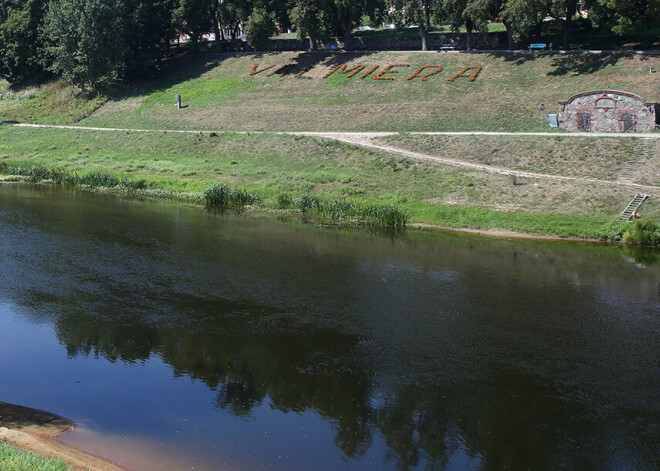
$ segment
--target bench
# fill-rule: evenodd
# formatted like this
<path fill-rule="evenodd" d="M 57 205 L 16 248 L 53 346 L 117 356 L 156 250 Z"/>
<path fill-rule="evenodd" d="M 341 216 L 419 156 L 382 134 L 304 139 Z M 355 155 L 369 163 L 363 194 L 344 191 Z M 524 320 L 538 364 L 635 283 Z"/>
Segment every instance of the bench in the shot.
<path fill-rule="evenodd" d="M 547 48 L 547 44 L 545 43 L 533 43 L 529 45 L 529 49 L 530 51 L 535 50 L 544 50 Z"/>
<path fill-rule="evenodd" d="M 456 49 L 456 45 L 454 44 L 442 44 L 440 48 L 441 51 L 448 51 L 452 50 L 452 51 Z"/>

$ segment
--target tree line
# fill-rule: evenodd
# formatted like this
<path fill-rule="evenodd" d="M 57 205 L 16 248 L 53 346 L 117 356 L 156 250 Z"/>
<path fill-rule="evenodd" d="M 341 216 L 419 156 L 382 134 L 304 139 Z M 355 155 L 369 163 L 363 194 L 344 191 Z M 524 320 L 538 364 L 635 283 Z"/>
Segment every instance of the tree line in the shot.
<path fill-rule="evenodd" d="M 331 37 L 338 36 L 348 43 L 355 27 L 360 25 L 389 23 L 418 26 L 423 51 L 428 48 L 428 39 L 433 26 L 449 25 L 453 31 L 466 30 L 468 50 L 471 46 L 473 33 L 486 32 L 489 21 L 501 21 L 507 29 L 510 49 L 516 40 L 524 39 L 539 31 L 545 21 L 555 21 L 561 26 L 564 49 L 570 47 L 571 21 L 578 13 L 586 14 L 595 26 L 621 33 L 657 22 L 660 17 L 660 0 L 0 0 L 0 76 L 12 83 L 34 81 L 53 74 L 78 85 L 93 87 L 103 82 L 147 76 L 170 51 L 171 39 L 183 34 L 188 35 L 194 48 L 206 33 L 214 33 L 218 49 L 225 37 L 236 39 L 243 30 L 252 49 L 265 49 L 276 27 L 296 30 L 300 39 L 309 39 L 310 49 L 316 49 Z"/>

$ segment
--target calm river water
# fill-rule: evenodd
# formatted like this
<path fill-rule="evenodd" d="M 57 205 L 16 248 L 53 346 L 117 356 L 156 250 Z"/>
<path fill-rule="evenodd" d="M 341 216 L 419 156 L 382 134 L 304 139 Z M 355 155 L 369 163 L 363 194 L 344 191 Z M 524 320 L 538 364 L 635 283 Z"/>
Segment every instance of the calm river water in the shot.
<path fill-rule="evenodd" d="M 613 247 L 495 240 L 454 234 L 410 233 L 398 239 L 361 232 L 330 230 L 258 219 L 212 215 L 201 209 L 134 201 L 47 186 L 0 185 L 0 400 L 55 412 L 79 423 L 79 429 L 62 440 L 96 452 L 136 470 L 195 470 L 500 469 L 653 470 L 660 460 L 660 254 Z"/>

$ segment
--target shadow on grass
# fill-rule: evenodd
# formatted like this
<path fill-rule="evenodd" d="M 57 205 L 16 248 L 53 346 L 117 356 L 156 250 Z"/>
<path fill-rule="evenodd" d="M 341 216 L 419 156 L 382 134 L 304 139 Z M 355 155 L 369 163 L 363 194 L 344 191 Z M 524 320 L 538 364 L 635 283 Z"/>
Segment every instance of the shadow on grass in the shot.
<path fill-rule="evenodd" d="M 301 52 L 287 63 L 283 64 L 276 69 L 272 69 L 269 73 L 281 76 L 294 76 L 311 70 L 318 66 L 322 66 L 332 68 L 350 62 L 357 61 L 363 57 L 366 57 L 377 53 L 379 51 L 347 51 L 345 52 Z M 264 55 L 255 55 L 255 60 L 264 58 Z"/>
<path fill-rule="evenodd" d="M 150 95 L 170 89 L 177 84 L 198 78 L 213 69 L 219 66 L 228 59 L 242 56 L 242 54 L 224 54 L 199 52 L 195 54 L 190 53 L 169 59 L 162 64 L 159 75 L 152 79 L 134 83 L 129 86 L 123 86 L 108 88 L 101 92 L 115 100 L 123 100 L 145 95 Z M 262 62 L 264 66 L 268 66 L 275 62 L 275 68 L 268 69 L 268 74 L 283 76 L 293 76 L 309 71 L 318 66 L 335 67 L 377 53 L 377 51 L 352 51 L 348 52 L 301 52 L 286 63 L 277 64 L 278 58 L 273 59 L 272 62 L 266 63 L 270 57 L 279 53 L 267 52 L 248 55 L 256 62 Z M 250 70 L 245 70 L 246 76 Z"/>
<path fill-rule="evenodd" d="M 532 53 L 520 52 L 510 52 L 496 53 L 488 54 L 492 57 L 519 65 L 549 57 L 553 57 L 550 65 L 551 69 L 545 74 L 550 77 L 555 77 L 569 75 L 576 76 L 586 74 L 592 74 L 617 63 L 623 56 L 616 54 L 598 54 L 582 53 L 560 54 L 549 55 L 548 53 Z"/>
<path fill-rule="evenodd" d="M 207 54 L 199 53 L 188 54 L 170 58 L 162 62 L 158 72 L 153 78 L 146 80 L 133 82 L 131 85 L 120 85 L 116 87 L 109 87 L 100 91 L 115 100 L 120 100 L 132 98 L 143 95 L 149 95 L 169 89 L 175 85 L 183 82 L 197 78 L 216 67 L 227 58 L 232 56 L 226 55 L 221 56 L 219 55 L 211 56 Z"/>
<path fill-rule="evenodd" d="M 555 69 L 547 74 L 549 76 L 560 76 L 569 75 L 576 76 L 584 74 L 592 74 L 609 66 L 614 65 L 620 60 L 621 56 L 617 55 L 585 54 L 572 54 L 554 57 L 551 65 Z"/>

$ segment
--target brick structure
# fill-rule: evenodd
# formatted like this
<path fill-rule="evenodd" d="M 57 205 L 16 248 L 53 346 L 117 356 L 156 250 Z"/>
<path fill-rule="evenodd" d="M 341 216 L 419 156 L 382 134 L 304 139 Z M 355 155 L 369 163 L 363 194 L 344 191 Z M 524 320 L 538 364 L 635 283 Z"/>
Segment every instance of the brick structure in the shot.
<path fill-rule="evenodd" d="M 648 102 L 638 95 L 628 92 L 609 90 L 597 90 L 578 94 L 573 96 L 568 100 L 559 102 L 559 127 L 567 131 L 588 132 L 648 132 L 660 125 L 660 108 L 657 103 Z"/>

